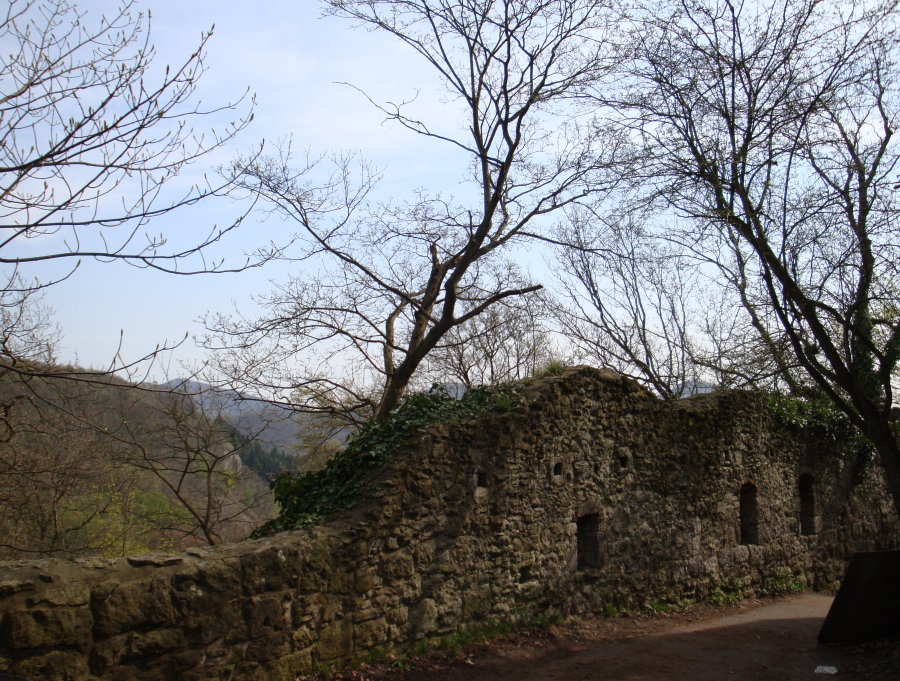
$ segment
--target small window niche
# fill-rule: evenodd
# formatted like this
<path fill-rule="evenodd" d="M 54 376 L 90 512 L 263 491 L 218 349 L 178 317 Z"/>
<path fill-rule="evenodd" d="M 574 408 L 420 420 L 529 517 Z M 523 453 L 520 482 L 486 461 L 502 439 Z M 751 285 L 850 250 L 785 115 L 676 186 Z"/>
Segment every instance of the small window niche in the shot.
<path fill-rule="evenodd" d="M 758 524 L 758 513 L 757 490 L 756 486 L 751 482 L 747 482 L 741 487 L 739 498 L 740 530 L 740 543 L 744 545 L 754 545 L 759 543 Z"/>
<path fill-rule="evenodd" d="M 488 493 L 488 477 L 486 471 L 479 469 L 474 473 L 475 497 L 477 499 L 481 499 L 486 497 Z"/>
<path fill-rule="evenodd" d="M 616 453 L 616 458 L 618 466 L 618 470 L 622 472 L 628 472 L 632 467 L 632 453 L 630 449 L 626 447 L 618 447 Z"/>
<path fill-rule="evenodd" d="M 808 474 L 804 474 L 799 477 L 798 486 L 800 501 L 800 534 L 804 536 L 810 536 L 816 534 L 816 505 L 814 483 L 813 475 Z"/>
<path fill-rule="evenodd" d="M 564 474 L 563 466 L 562 462 L 557 461 L 553 464 L 551 472 L 551 477 L 554 483 L 562 483 Z"/>
<path fill-rule="evenodd" d="M 600 533 L 600 518 L 599 513 L 591 513 L 577 518 L 577 570 L 597 568 L 602 567 L 602 557 Z"/>

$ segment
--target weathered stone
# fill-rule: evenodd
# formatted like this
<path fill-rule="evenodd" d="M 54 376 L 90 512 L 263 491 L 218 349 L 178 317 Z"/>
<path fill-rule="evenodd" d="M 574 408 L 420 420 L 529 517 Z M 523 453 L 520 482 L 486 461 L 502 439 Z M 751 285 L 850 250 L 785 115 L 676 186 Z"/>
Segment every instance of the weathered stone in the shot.
<path fill-rule="evenodd" d="M 316 658 L 326 662 L 347 659 L 352 652 L 352 640 L 353 630 L 351 621 L 340 619 L 332 622 L 324 627 L 320 632 L 316 650 Z"/>
<path fill-rule="evenodd" d="M 34 591 L 37 588 L 35 582 L 31 580 L 7 580 L 0 582 L 0 598 L 5 598 L 14 594 L 22 592 Z"/>
<path fill-rule="evenodd" d="M 302 674 L 306 674 L 313 666 L 312 661 L 312 649 L 305 649 L 299 651 L 290 653 L 277 660 L 272 666 L 272 678 L 294 679 Z"/>
<path fill-rule="evenodd" d="M 353 613 L 353 621 L 357 624 L 369 621 L 378 618 L 383 612 L 379 609 L 370 607 L 358 609 Z"/>
<path fill-rule="evenodd" d="M 360 571 L 356 575 L 354 587 L 357 593 L 363 594 L 380 585 L 382 582 L 381 578 L 377 575 L 373 569 L 370 568 L 366 570 Z"/>
<path fill-rule="evenodd" d="M 87 659 L 81 652 L 74 650 L 54 650 L 49 652 L 40 652 L 30 657 L 18 661 L 7 670 L 10 672 L 29 679 L 44 681 L 99 681 L 96 677 L 91 675 L 87 663 Z"/>
<path fill-rule="evenodd" d="M 409 619 L 409 610 L 405 605 L 401 605 L 386 612 L 386 618 L 389 623 L 396 625 L 404 625 Z"/>
<path fill-rule="evenodd" d="M 282 631 L 291 627 L 291 599 L 288 592 L 253 596 L 246 602 L 243 611 L 243 620 L 246 624 L 249 638 L 253 639 L 268 635 L 273 631 Z"/>
<path fill-rule="evenodd" d="M 359 624 L 354 629 L 354 647 L 356 651 L 367 650 L 385 643 L 387 639 L 388 629 L 387 620 L 383 617 L 373 620 L 369 620 Z"/>
<path fill-rule="evenodd" d="M 395 580 L 407 577 L 413 574 L 415 569 L 412 556 L 407 551 L 397 551 L 384 556 L 381 562 L 381 567 L 384 577 L 389 580 Z"/>
<path fill-rule="evenodd" d="M 438 608 L 434 599 L 426 598 L 412 608 L 410 612 L 410 622 L 417 637 L 430 634 L 437 628 Z"/>
<path fill-rule="evenodd" d="M 138 628 L 144 628 L 150 625 L 172 625 L 175 621 L 175 614 L 171 602 L 171 591 L 168 583 L 160 579 L 151 578 L 126 582 L 102 585 L 94 588 L 91 601 L 94 618 L 95 636 L 103 638 Z"/>
<path fill-rule="evenodd" d="M 87 605 L 90 601 L 90 588 L 85 584 L 73 583 L 59 586 L 58 588 L 49 589 L 43 592 L 38 603 L 53 606 L 80 606 Z"/>
<path fill-rule="evenodd" d="M 244 656 L 245 660 L 261 663 L 282 658 L 291 652 L 291 638 L 288 632 L 282 631 L 250 641 L 247 646 Z"/>
<path fill-rule="evenodd" d="M 166 567 L 180 564 L 184 562 L 184 557 L 172 554 L 143 554 L 145 555 L 127 557 L 128 563 L 135 567 Z"/>
<path fill-rule="evenodd" d="M 3 666 L 36 679 L 159 681 L 288 681 L 324 665 L 339 665 L 376 648 L 401 649 L 488 621 L 524 621 L 537 614 L 597 611 L 609 606 L 640 607 L 652 600 L 703 598 L 716 588 L 753 594 L 776 572 L 823 589 L 834 583 L 854 550 L 896 547 L 900 532 L 879 470 L 869 462 L 852 464 L 830 434 L 784 427 L 754 395 L 724 392 L 666 404 L 614 373 L 575 368 L 556 378 L 537 379 L 524 389 L 526 402 L 504 413 L 431 429 L 412 441 L 379 476 L 374 495 L 361 507 L 318 528 L 243 543 L 125 559 L 49 560 L 0 566 L 0 659 Z M 811 478 L 815 495 L 814 535 L 801 534 L 799 475 Z M 755 490 L 751 505 L 742 490 L 750 482 Z"/>
<path fill-rule="evenodd" d="M 39 607 L 7 614 L 4 623 L 6 633 L 5 640 L 10 649 L 41 648 L 55 646 L 77 646 L 90 643 L 92 639 L 92 619 L 90 610 L 85 606 L 64 608 L 51 608 Z"/>

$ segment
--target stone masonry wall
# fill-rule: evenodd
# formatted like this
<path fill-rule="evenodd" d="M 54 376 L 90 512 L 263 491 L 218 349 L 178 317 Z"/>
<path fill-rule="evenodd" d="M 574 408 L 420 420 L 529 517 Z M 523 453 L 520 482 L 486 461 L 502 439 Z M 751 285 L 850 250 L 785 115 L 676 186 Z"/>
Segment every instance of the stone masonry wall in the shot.
<path fill-rule="evenodd" d="M 775 575 L 789 572 L 808 586 L 832 587 L 853 551 L 897 548 L 900 532 L 878 469 L 866 456 L 824 434 L 781 429 L 755 396 L 736 392 L 702 396 L 671 404 L 660 402 L 634 383 L 611 372 L 576 367 L 559 377 L 533 381 L 523 405 L 467 424 L 429 428 L 374 481 L 372 498 L 358 508 L 318 528 L 186 553 L 68 561 L 46 560 L 0 564 L 0 669 L 40 680 L 186 680 L 277 681 L 386 650 L 407 651 L 426 641 L 490 622 L 526 620 L 537 615 L 641 606 L 651 600 L 702 599 L 716 588 L 753 590 Z M 745 498 L 743 544 L 741 534 L 741 489 L 756 488 L 756 523 Z M 814 494 L 801 509 L 799 481 L 804 474 Z"/>

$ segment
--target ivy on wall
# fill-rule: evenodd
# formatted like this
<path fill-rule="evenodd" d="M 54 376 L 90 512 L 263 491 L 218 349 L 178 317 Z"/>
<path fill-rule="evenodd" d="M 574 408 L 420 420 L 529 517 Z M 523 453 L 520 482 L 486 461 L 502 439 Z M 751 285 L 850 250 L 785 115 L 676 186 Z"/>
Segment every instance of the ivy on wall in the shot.
<path fill-rule="evenodd" d="M 522 400 L 522 384 L 508 383 L 471 389 L 458 399 L 450 395 L 441 386 L 433 386 L 430 391 L 412 395 L 383 422 L 369 422 L 322 469 L 301 474 L 283 473 L 272 482 L 273 495 L 280 509 L 279 515 L 256 530 L 252 535 L 257 538 L 284 531 L 320 524 L 327 516 L 353 507 L 363 498 L 372 472 L 387 465 L 410 437 L 431 425 L 439 423 L 452 424 L 483 414 L 507 410 Z"/>

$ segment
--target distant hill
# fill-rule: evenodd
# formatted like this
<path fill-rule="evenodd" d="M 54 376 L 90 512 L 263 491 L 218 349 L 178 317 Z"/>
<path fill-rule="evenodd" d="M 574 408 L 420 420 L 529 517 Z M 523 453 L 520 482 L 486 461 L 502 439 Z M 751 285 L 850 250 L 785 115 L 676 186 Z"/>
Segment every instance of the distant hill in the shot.
<path fill-rule="evenodd" d="M 218 389 L 206 383 L 190 380 L 177 379 L 158 384 L 160 388 L 182 392 L 191 395 L 200 406 L 207 410 L 218 410 L 224 418 L 237 428 L 242 434 L 255 440 L 265 447 L 274 447 L 289 455 L 298 456 L 303 454 L 300 444 L 301 434 L 297 419 L 302 418 L 283 405 L 249 397 L 235 391 Z"/>

